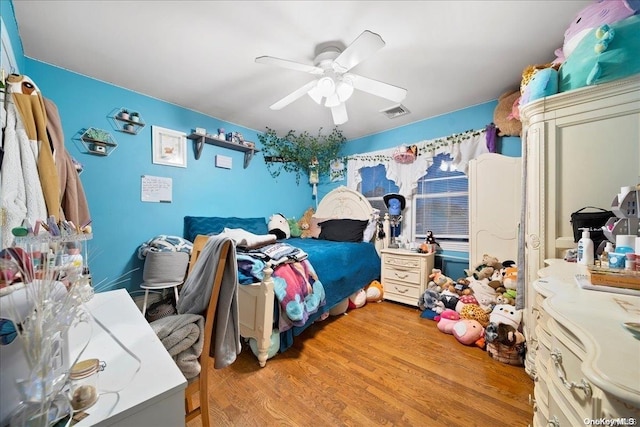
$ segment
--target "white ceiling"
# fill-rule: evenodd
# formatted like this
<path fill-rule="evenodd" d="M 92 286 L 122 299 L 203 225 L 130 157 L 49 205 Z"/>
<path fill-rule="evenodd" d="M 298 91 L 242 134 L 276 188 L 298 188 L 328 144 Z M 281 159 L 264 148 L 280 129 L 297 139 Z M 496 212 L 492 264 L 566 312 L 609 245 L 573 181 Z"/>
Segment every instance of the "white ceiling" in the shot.
<path fill-rule="evenodd" d="M 269 110 L 270 105 L 314 78 L 309 74 L 253 62 L 256 57 L 266 55 L 312 64 L 317 44 L 336 40 L 348 45 L 366 29 L 380 34 L 387 45 L 350 71 L 364 76 L 405 88 L 409 93 L 402 103 L 412 113 L 392 120 L 378 112 L 394 103 L 357 90 L 347 104 L 349 121 L 340 127 L 349 140 L 489 101 L 518 85 L 522 71 L 527 65 L 549 62 L 555 58 L 554 50 L 562 46 L 564 32 L 578 12 L 593 0 L 427 1 L 100 1 L 13 0 L 16 18 L 26 56 L 215 117 L 262 132 L 268 127 L 282 134 L 291 129 L 315 133 L 333 128 L 331 112 L 305 96 L 280 111 Z"/>

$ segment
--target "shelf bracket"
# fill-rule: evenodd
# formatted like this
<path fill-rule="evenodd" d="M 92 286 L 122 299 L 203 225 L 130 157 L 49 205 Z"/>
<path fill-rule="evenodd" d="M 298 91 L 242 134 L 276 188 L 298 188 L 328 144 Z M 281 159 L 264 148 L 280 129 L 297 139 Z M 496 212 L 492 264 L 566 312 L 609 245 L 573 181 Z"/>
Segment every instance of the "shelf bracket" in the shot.
<path fill-rule="evenodd" d="M 195 159 L 197 160 L 200 158 L 203 148 L 205 144 L 205 136 L 201 136 L 198 138 L 193 140 L 194 142 L 194 147 Z"/>

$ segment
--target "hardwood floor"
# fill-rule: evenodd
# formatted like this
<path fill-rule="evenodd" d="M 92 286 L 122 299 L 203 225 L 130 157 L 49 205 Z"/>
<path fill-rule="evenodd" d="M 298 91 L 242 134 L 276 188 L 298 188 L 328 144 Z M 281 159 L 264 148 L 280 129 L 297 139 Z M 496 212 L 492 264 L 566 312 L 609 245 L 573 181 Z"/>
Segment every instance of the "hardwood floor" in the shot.
<path fill-rule="evenodd" d="M 308 328 L 289 350 L 269 360 L 265 368 L 260 368 L 247 344 L 235 363 L 226 369 L 213 370 L 210 388 L 211 420 L 213 426 L 448 426 L 526 426 L 531 423 L 533 412 L 527 398 L 533 394 L 533 382 L 522 367 L 511 366 L 493 360 L 481 348 L 463 346 L 453 336 L 439 332 L 434 321 L 420 318 L 417 308 L 385 301 L 381 303 L 372 303 L 341 316 L 331 317 Z M 201 426 L 199 418 L 188 423 L 187 427 Z"/>

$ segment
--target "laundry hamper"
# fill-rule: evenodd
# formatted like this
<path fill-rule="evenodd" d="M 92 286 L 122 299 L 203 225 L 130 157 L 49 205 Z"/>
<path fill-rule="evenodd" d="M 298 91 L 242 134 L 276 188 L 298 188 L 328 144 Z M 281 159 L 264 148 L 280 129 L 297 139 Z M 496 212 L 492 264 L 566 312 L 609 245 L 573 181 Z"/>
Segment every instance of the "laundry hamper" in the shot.
<path fill-rule="evenodd" d="M 163 251 L 150 252 L 146 255 L 143 272 L 143 282 L 139 287 L 145 290 L 145 297 L 143 305 L 143 315 L 145 315 L 147 307 L 149 291 L 168 288 L 173 288 L 176 302 L 177 302 L 179 297 L 178 288 L 184 281 L 189 261 L 189 254 L 185 252 Z"/>

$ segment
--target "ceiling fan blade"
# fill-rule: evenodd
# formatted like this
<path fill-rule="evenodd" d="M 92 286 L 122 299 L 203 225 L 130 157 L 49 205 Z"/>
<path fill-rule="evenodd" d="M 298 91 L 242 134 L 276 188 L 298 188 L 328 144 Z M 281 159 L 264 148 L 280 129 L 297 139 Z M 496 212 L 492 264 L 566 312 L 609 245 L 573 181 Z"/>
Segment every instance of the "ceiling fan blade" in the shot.
<path fill-rule="evenodd" d="M 348 121 L 348 117 L 345 103 L 340 103 L 340 104 L 331 108 L 332 115 L 333 119 L 335 125 L 340 125 L 345 123 Z"/>
<path fill-rule="evenodd" d="M 293 70 L 298 71 L 306 72 L 312 74 L 319 75 L 323 74 L 324 70 L 318 67 L 293 61 L 267 56 L 261 56 L 254 59 L 256 63 L 273 65 Z"/>
<path fill-rule="evenodd" d="M 396 102 L 402 102 L 405 98 L 407 94 L 407 90 L 399 87 L 361 76 L 352 74 L 350 74 L 349 77 L 355 89 L 357 89 L 371 94 L 380 97 Z"/>
<path fill-rule="evenodd" d="M 303 96 L 317 85 L 317 80 L 312 80 L 293 92 L 283 98 L 270 106 L 270 109 L 275 110 L 279 110 L 283 108 Z"/>
<path fill-rule="evenodd" d="M 369 57 L 378 50 L 385 46 L 385 43 L 381 36 L 368 30 L 366 30 L 355 39 L 333 62 L 334 71 L 341 73 L 346 72 L 360 63 Z"/>

